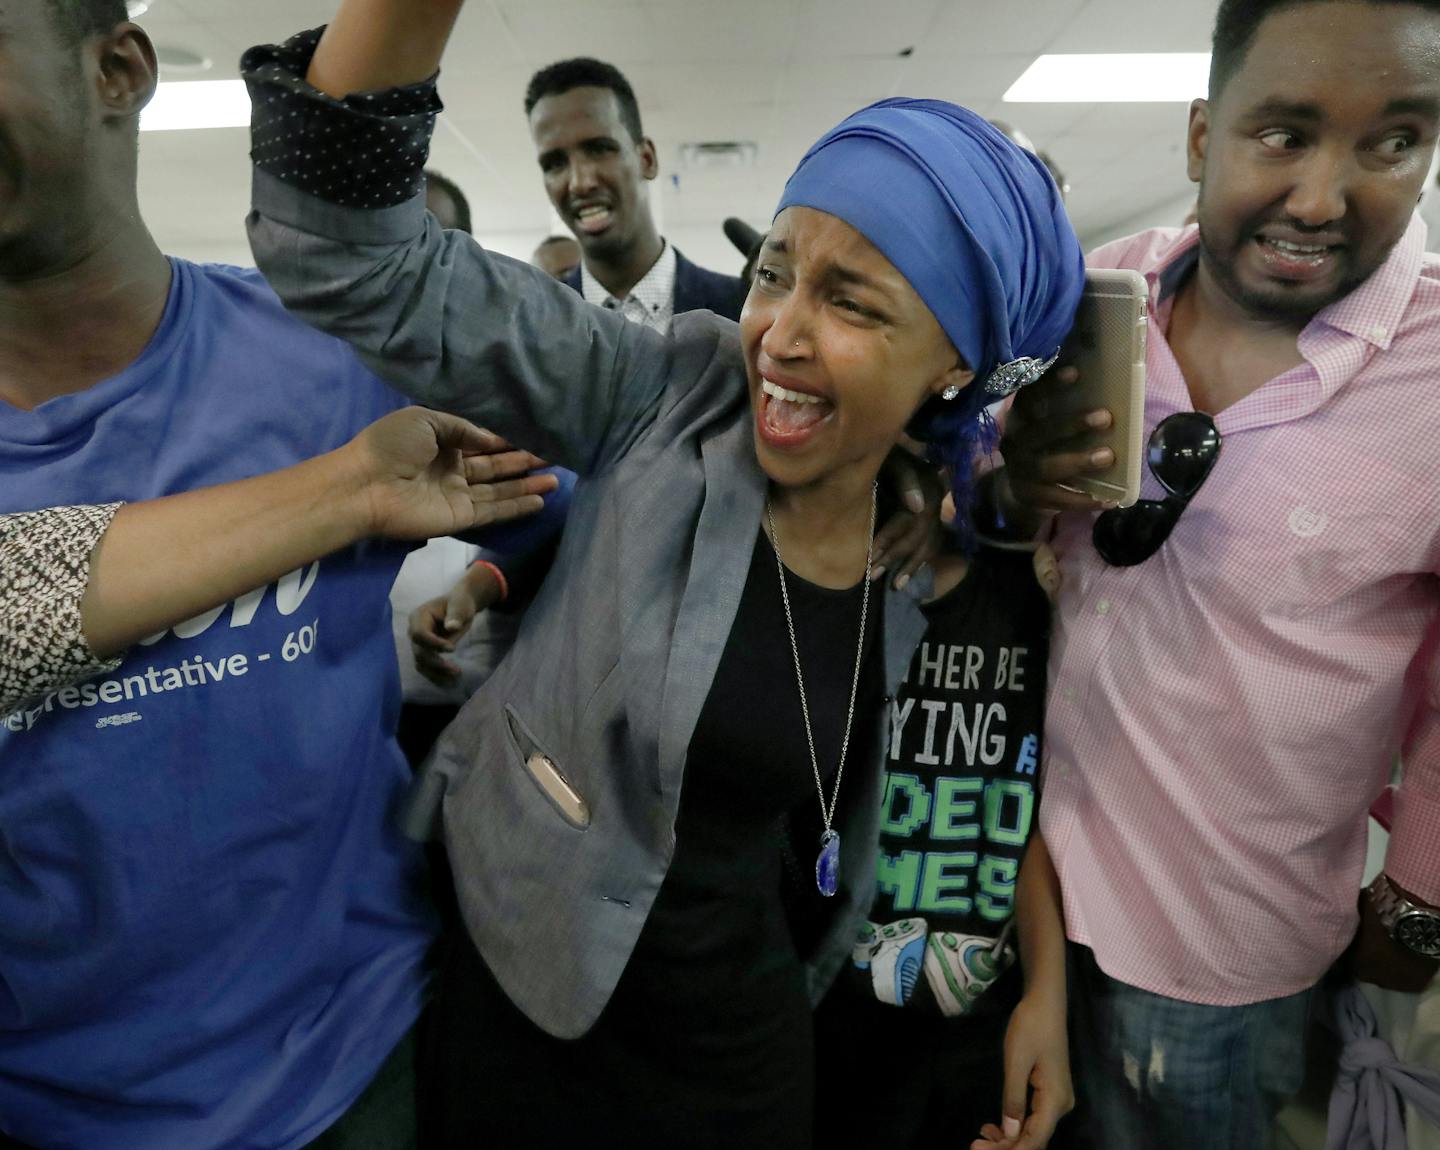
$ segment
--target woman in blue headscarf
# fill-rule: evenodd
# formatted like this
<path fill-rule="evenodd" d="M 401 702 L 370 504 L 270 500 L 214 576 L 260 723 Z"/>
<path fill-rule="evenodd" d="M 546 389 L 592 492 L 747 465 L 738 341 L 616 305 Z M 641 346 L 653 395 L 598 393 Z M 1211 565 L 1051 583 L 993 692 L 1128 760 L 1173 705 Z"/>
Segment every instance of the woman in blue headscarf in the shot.
<path fill-rule="evenodd" d="M 910 425 L 946 469 L 960 514 L 954 548 L 939 561 L 922 644 L 892 706 L 877 893 L 842 976 L 817 1016 L 817 1130 L 822 1142 L 922 1148 L 987 1132 L 976 1146 L 1042 1147 L 1071 1100 L 1065 1030 L 1064 940 L 1053 868 L 1035 823 L 1050 606 L 1028 551 L 978 544 L 965 517 L 976 452 L 991 445 L 992 426 L 984 409 L 1047 369 L 1073 317 L 1071 301 L 1083 276 L 1068 229 L 1057 228 L 1040 161 L 972 113 L 941 101 L 885 100 L 850 117 L 812 147 L 785 188 L 771 243 L 786 233 L 788 218 L 841 220 L 887 256 L 933 313 L 966 363 L 981 363 L 985 386 L 974 384 L 952 401 L 928 401 Z M 766 294 L 763 258 L 750 306 Z M 1024 987 L 1015 957 L 1024 950 Z"/>
<path fill-rule="evenodd" d="M 259 264 L 292 311 L 345 339 L 407 395 L 468 417 L 580 475 L 560 552 L 509 656 L 440 741 L 431 773 L 465 929 L 442 973 L 436 1016 L 449 1037 L 441 1064 L 443 1145 L 802 1148 L 812 1144 L 812 1006 L 848 959 L 874 889 L 886 713 L 924 629 L 920 585 L 890 591 L 870 581 L 881 462 L 907 428 L 928 444 L 964 488 L 980 411 L 1044 369 L 1069 329 L 1082 286 L 1082 256 L 1045 168 L 972 113 L 935 101 L 888 101 L 857 114 L 814 147 L 786 187 L 739 327 L 704 312 L 677 317 L 668 339 L 595 307 L 529 266 L 486 253 L 466 235 L 441 232 L 424 211 L 421 172 L 438 104 L 433 75 L 461 0 L 346 0 L 329 30 L 249 53 L 243 65 L 255 105 L 253 247 Z M 609 152 L 595 155 L 587 182 L 603 185 Z"/>

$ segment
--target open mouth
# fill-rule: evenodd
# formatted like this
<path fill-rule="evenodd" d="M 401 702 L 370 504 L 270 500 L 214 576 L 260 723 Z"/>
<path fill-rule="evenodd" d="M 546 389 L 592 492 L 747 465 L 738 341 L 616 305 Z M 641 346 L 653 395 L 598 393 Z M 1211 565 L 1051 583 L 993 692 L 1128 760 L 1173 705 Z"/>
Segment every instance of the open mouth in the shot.
<path fill-rule="evenodd" d="M 579 230 L 587 234 L 598 234 L 609 228 L 613 221 L 613 212 L 608 205 L 590 204 L 581 207 L 573 213 L 573 217 Z"/>
<path fill-rule="evenodd" d="M 757 422 L 763 438 L 776 447 L 794 447 L 803 444 L 834 414 L 834 404 L 819 396 L 782 387 L 768 380 L 762 380 L 760 401 Z"/>
<path fill-rule="evenodd" d="M 1256 236 L 1255 242 L 1268 271 L 1279 278 L 1300 281 L 1319 278 L 1333 268 L 1339 249 L 1338 245 L 1289 240 L 1263 235 Z"/>

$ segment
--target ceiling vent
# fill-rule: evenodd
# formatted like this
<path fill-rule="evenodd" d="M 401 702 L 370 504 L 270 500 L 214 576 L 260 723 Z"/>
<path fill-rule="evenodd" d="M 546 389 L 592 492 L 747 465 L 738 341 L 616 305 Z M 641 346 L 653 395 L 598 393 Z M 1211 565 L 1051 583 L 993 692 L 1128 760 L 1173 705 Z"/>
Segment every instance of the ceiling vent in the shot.
<path fill-rule="evenodd" d="M 758 146 L 752 141 L 705 141 L 683 144 L 679 150 L 680 162 L 684 169 L 693 171 L 706 170 L 745 169 L 755 167 Z"/>

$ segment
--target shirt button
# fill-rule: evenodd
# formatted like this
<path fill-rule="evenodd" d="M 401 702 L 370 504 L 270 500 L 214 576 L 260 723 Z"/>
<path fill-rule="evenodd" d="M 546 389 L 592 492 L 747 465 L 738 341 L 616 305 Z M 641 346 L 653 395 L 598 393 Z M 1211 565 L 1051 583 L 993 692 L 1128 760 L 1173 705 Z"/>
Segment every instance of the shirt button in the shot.
<path fill-rule="evenodd" d="M 1384 341 L 1388 334 L 1388 329 L 1381 325 L 1377 325 L 1371 329 L 1371 337 L 1377 341 Z"/>
<path fill-rule="evenodd" d="M 1062 691 L 1062 696 L 1066 702 L 1073 702 L 1076 694 L 1074 688 L 1066 686 Z"/>
<path fill-rule="evenodd" d="M 1097 615 L 1102 616 L 1108 615 L 1111 605 L 1108 600 L 1102 599 L 1097 602 L 1095 609 Z"/>

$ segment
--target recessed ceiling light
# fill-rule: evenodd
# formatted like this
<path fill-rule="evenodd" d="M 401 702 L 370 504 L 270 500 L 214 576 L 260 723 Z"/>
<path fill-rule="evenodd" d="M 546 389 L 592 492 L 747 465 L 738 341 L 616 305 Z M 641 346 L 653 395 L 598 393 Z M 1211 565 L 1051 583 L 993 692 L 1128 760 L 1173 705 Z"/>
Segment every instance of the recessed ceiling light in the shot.
<path fill-rule="evenodd" d="M 156 45 L 156 59 L 160 60 L 160 72 L 209 72 L 213 65 L 208 56 L 203 56 L 188 47 L 181 47 L 174 45 Z"/>
<path fill-rule="evenodd" d="M 1130 54 L 1049 54 L 1040 56 L 1006 92 L 1002 100 L 1014 103 L 1087 103 L 1092 102 L 1141 103 L 1188 102 L 1207 93 L 1210 53 L 1134 53 Z"/>
<path fill-rule="evenodd" d="M 216 128 L 247 127 L 250 123 L 250 101 L 244 82 L 238 80 L 167 82 L 158 85 L 154 98 L 141 114 L 140 131 L 195 130 Z"/>
<path fill-rule="evenodd" d="M 159 65 L 162 73 L 202 73 L 212 68 L 212 60 L 190 49 L 178 46 L 156 45 L 156 51 Z"/>

